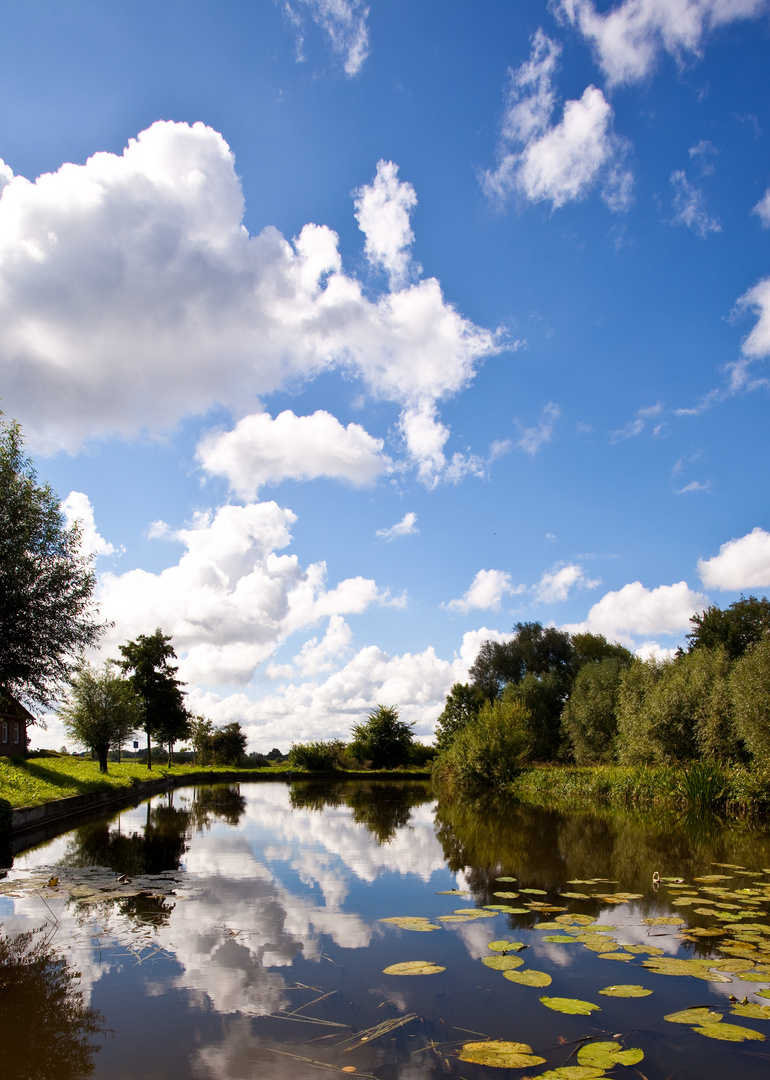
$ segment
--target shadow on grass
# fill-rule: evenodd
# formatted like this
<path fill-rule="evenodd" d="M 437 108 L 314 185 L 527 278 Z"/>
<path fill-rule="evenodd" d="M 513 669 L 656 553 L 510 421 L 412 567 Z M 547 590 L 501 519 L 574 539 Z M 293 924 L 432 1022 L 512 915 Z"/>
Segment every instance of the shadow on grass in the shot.
<path fill-rule="evenodd" d="M 19 767 L 31 777 L 52 787 L 66 789 L 75 789 L 78 794 L 85 794 L 105 789 L 105 787 L 124 786 L 120 784 L 114 785 L 109 783 L 109 774 L 97 774 L 92 778 L 84 779 L 46 767 L 28 760 L 18 763 Z"/>

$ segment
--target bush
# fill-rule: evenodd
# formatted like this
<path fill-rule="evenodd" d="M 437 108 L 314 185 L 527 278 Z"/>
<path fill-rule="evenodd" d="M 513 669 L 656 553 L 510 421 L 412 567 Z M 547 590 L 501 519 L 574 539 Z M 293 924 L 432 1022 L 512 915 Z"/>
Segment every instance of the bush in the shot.
<path fill-rule="evenodd" d="M 611 763 L 614 759 L 617 725 L 616 708 L 621 673 L 628 663 L 618 657 L 608 657 L 594 663 L 587 663 L 579 671 L 573 683 L 570 697 L 562 713 L 562 726 L 566 737 L 571 744 L 572 753 L 577 764 Z"/>
<path fill-rule="evenodd" d="M 458 732 L 448 750 L 439 755 L 434 766 L 434 775 L 439 781 L 470 789 L 501 786 L 514 779 L 531 754 L 531 714 L 520 702 L 498 700 L 484 705 L 475 719 L 471 720 Z"/>
<path fill-rule="evenodd" d="M 341 768 L 341 758 L 346 749 L 345 743 L 339 739 L 330 741 L 317 741 L 301 744 L 293 743 L 288 755 L 288 761 L 290 768 L 302 771 L 329 771 Z"/>
<path fill-rule="evenodd" d="M 770 640 L 765 640 L 755 646 L 747 652 L 734 664 L 730 677 L 730 693 L 737 732 L 753 757 L 755 765 L 760 765 L 770 760 Z"/>
<path fill-rule="evenodd" d="M 409 760 L 413 744 L 412 725 L 399 720 L 398 708 L 379 705 L 368 714 L 368 720 L 362 724 L 355 725 L 352 730 L 354 741 L 348 748 L 351 755 L 361 763 L 375 769 L 390 769 L 405 765 Z"/>

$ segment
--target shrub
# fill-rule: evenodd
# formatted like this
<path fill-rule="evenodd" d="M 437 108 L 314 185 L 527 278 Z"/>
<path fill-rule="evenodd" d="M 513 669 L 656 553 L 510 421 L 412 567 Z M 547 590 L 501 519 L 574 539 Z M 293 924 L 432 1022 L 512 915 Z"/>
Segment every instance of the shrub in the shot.
<path fill-rule="evenodd" d="M 302 771 L 328 771 L 340 768 L 340 758 L 346 749 L 344 741 L 339 740 L 330 741 L 314 741 L 302 744 L 293 743 L 289 752 L 288 761 L 291 768 Z"/>
<path fill-rule="evenodd" d="M 438 780 L 465 788 L 499 787 L 513 779 L 529 757 L 531 745 L 531 713 L 519 702 L 500 700 L 484 704 L 476 719 L 471 720 L 458 732 L 449 748 L 439 755 L 434 766 L 434 774 Z"/>

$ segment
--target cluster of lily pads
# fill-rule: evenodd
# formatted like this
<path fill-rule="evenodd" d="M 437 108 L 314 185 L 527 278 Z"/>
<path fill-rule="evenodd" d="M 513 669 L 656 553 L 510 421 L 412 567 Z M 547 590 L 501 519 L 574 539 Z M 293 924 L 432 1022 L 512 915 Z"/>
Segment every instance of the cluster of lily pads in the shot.
<path fill-rule="evenodd" d="M 670 907 L 688 909 L 708 922 L 704 925 L 688 925 L 681 915 L 665 915 L 641 919 L 641 925 L 675 936 L 683 942 L 709 942 L 714 956 L 689 958 L 671 957 L 652 943 L 620 942 L 617 928 L 585 914 L 570 912 L 564 904 L 529 898 L 548 895 L 544 890 L 527 888 L 496 890 L 494 897 L 509 903 L 459 908 L 432 921 L 422 916 L 394 916 L 379 920 L 410 931 L 429 932 L 441 929 L 441 925 L 496 917 L 499 913 L 549 915 L 553 918 L 535 923 L 531 930 L 539 932 L 544 943 L 585 947 L 604 959 L 625 963 L 635 962 L 656 974 L 693 977 L 713 983 L 770 983 L 770 924 L 758 921 L 768 915 L 763 905 L 770 905 L 770 868 L 755 872 L 733 864 L 714 864 L 721 872 L 694 878 L 690 885 L 680 878 L 654 876 L 654 888 L 662 889 Z M 635 1065 L 645 1057 L 640 1048 L 625 1048 L 615 1040 L 607 1042 L 586 1041 L 577 1052 L 577 1063 L 538 1074 L 538 1080 L 591 1080 L 617 1065 Z M 505 939 L 490 941 L 482 963 L 518 985 L 544 989 L 553 982 L 550 973 L 526 967 L 519 953 L 528 947 L 525 942 Z M 765 1040 L 761 1031 L 723 1020 L 723 1013 L 707 1007 L 695 1007 L 664 1016 L 667 1022 L 689 1025 L 693 1031 L 708 1038 L 733 1042 Z M 546 1063 L 526 1043 L 487 1040 L 463 1044 L 458 1056 L 463 1061 L 508 1068 L 528 1068 Z M 642 894 L 605 890 L 618 882 L 595 878 L 567 882 L 591 891 L 560 891 L 557 900 L 597 901 L 606 906 L 626 904 L 643 898 Z M 599 1004 L 574 998 L 543 996 L 538 999 L 544 1006 L 558 1012 L 580 1015 L 601 1011 Z M 729 995 L 730 1015 L 757 1020 L 770 1020 L 770 1006 Z M 422 975 L 443 972 L 445 968 L 433 962 L 416 960 L 391 965 L 383 970 L 390 975 Z M 654 991 L 637 983 L 607 985 L 598 993 L 608 997 L 649 997 Z M 455 889 L 436 894 L 446 896 L 469 896 L 469 892 Z M 509 876 L 496 878 L 498 884 L 512 885 L 516 879 Z M 770 989 L 753 989 L 756 996 L 770 999 Z M 522 906 L 512 906 L 509 901 L 517 899 Z"/>

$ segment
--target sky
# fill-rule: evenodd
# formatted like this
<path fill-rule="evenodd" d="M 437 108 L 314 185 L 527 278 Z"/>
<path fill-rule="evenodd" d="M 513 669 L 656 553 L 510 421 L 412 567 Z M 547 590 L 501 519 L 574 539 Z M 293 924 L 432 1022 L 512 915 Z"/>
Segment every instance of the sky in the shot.
<path fill-rule="evenodd" d="M 27 448 L 94 556 L 101 618 L 110 624 L 95 662 L 117 656 L 120 643 L 160 628 L 172 637 L 191 710 L 220 724 L 239 720 L 257 752 L 314 739 L 344 738 L 378 704 L 395 705 L 421 741 L 429 741 L 450 686 L 464 680 L 482 640 L 507 638 L 520 620 L 601 633 L 645 655 L 667 656 L 685 640 L 693 613 L 770 589 L 767 408 L 770 347 L 770 16 L 769 0 L 420 0 L 166 0 L 33 0 L 4 4 L 0 58 L 0 409 L 21 422 Z M 53 713 L 32 744 L 59 748 L 66 736 Z"/>

